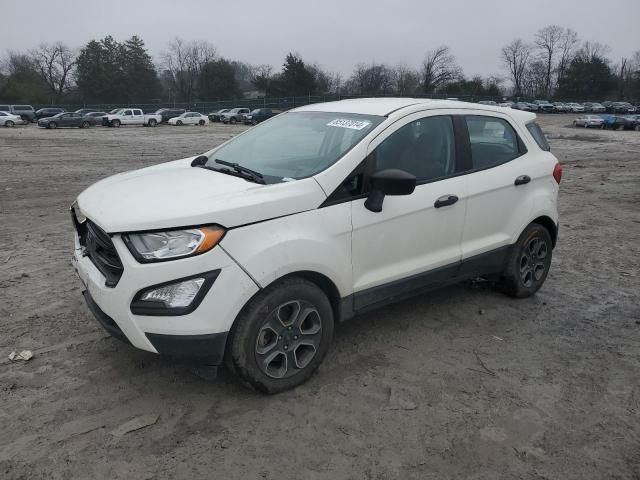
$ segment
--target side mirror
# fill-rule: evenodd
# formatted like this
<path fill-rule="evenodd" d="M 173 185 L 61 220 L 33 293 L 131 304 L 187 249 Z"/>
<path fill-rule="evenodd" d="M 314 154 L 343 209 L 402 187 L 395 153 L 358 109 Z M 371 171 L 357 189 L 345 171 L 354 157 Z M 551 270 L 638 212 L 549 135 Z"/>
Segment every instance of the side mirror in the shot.
<path fill-rule="evenodd" d="M 416 177 L 405 171 L 397 169 L 386 169 L 373 174 L 370 179 L 371 191 L 364 205 L 369 210 L 373 212 L 381 212 L 385 195 L 411 195 L 415 189 L 416 183 Z"/>
<path fill-rule="evenodd" d="M 208 162 L 209 158 L 205 155 L 201 155 L 197 157 L 191 162 L 191 167 L 195 167 L 204 165 Z"/>

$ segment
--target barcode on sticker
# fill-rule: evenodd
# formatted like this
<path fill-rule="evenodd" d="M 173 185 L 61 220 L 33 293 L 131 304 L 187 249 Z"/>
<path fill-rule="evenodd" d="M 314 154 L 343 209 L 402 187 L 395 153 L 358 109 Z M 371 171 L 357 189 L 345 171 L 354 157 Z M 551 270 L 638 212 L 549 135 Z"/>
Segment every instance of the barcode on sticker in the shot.
<path fill-rule="evenodd" d="M 359 120 L 343 119 L 335 119 L 326 125 L 336 127 L 352 129 L 357 130 L 361 130 L 367 127 L 371 123 L 368 121 Z"/>

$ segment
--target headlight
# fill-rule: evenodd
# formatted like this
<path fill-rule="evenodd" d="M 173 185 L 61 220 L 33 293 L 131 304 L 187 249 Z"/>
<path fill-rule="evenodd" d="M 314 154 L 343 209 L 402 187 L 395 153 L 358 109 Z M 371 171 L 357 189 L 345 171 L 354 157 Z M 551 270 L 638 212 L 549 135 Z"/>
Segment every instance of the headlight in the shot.
<path fill-rule="evenodd" d="M 218 244 L 227 231 L 220 226 L 207 226 L 191 229 L 177 230 L 143 233 L 134 233 L 122 235 L 125 243 L 133 255 L 139 262 L 144 263 L 175 259 L 204 253 L 210 250 Z"/>

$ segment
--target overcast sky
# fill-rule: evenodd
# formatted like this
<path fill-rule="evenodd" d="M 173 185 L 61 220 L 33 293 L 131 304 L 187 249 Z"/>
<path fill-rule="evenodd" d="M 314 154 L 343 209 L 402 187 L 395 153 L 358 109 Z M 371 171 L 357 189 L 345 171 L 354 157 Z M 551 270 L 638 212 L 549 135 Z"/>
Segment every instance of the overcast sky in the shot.
<path fill-rule="evenodd" d="M 142 37 L 155 59 L 173 37 L 179 36 L 186 40 L 205 39 L 213 43 L 221 56 L 257 64 L 267 63 L 279 68 L 288 50 L 298 52 L 306 62 L 317 62 L 326 69 L 348 75 L 356 63 L 376 61 L 394 65 L 401 63 L 418 67 L 426 51 L 443 44 L 450 46 L 467 76 L 504 73 L 498 54 L 502 45 L 516 37 L 530 40 L 537 29 L 553 23 L 576 30 L 581 39 L 606 43 L 611 47 L 610 56 L 614 62 L 640 48 L 640 0 L 385 0 L 139 0 L 77 1 L 65 0 L 0 0 L 0 56 L 8 49 L 25 50 L 44 42 L 62 40 L 72 46 L 81 46 L 89 40 L 111 35 L 120 41 L 135 34 Z"/>

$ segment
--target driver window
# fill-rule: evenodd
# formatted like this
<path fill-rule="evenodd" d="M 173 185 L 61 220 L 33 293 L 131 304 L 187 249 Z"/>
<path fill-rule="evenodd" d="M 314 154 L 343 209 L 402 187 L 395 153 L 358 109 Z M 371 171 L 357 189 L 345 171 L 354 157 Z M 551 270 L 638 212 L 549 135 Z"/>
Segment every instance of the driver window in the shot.
<path fill-rule="evenodd" d="M 413 174 L 420 183 L 450 176 L 455 172 L 455 139 L 452 118 L 448 116 L 431 116 L 414 121 L 402 127 L 385 139 L 375 150 L 376 166 L 377 171 L 388 169 L 399 169 Z"/>
<path fill-rule="evenodd" d="M 124 113 L 125 116 L 129 116 L 132 115 L 132 111 L 130 110 L 126 110 Z"/>

